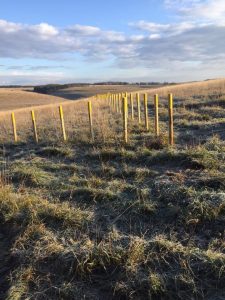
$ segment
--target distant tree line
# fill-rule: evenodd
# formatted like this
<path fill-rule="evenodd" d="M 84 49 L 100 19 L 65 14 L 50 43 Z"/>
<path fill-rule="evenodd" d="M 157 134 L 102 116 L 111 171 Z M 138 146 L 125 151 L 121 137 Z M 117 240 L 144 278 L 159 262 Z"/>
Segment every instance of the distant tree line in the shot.
<path fill-rule="evenodd" d="M 86 86 L 91 84 L 85 83 L 80 83 L 78 84 L 52 84 L 37 86 L 35 86 L 33 91 L 38 93 L 47 94 L 58 91 L 59 90 L 73 87 L 82 86 Z"/>
<path fill-rule="evenodd" d="M 21 85 L 0 85 L 0 88 L 31 88 L 34 86 L 25 85 L 27 86 Z"/>
<path fill-rule="evenodd" d="M 107 82 L 97 82 L 92 85 L 129 85 L 132 83 L 126 82 L 120 82 L 122 81 L 116 82 L 109 81 Z"/>

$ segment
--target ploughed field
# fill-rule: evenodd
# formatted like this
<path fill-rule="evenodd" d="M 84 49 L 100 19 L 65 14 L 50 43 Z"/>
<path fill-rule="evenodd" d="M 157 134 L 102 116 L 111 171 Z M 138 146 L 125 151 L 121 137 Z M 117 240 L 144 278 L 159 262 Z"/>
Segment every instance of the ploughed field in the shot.
<path fill-rule="evenodd" d="M 134 121 L 128 120 L 128 145 L 123 144 L 122 120 L 120 114 L 115 112 L 111 113 L 107 104 L 100 100 L 92 100 L 95 141 L 91 142 L 86 110 L 87 102 L 81 101 L 65 107 L 66 128 L 69 139 L 67 143 L 62 142 L 60 129 L 42 121 L 39 144 L 35 144 L 32 139 L 32 131 L 23 133 L 29 124 L 21 122 L 19 127 L 20 138 L 16 145 L 5 137 L 1 143 L 0 230 L 0 299 L 186 299 L 225 299 L 225 134 L 225 108 L 224 81 L 186 88 L 174 91 L 174 124 L 176 145 L 172 148 L 167 143 L 167 131 L 168 119 L 166 94 L 169 90 L 159 90 L 160 100 L 159 112 L 160 122 L 160 137 L 155 139 L 152 93 L 156 91 L 149 92 L 150 131 L 146 132 L 142 115 L 142 124 L 138 126 L 136 107 Z"/>

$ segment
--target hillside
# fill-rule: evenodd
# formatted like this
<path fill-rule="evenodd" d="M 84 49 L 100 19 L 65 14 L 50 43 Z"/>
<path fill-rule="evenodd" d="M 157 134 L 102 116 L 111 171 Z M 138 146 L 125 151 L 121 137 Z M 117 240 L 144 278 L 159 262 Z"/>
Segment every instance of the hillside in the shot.
<path fill-rule="evenodd" d="M 123 143 L 122 115 L 111 108 L 105 100 L 92 98 L 94 134 L 94 141 L 91 141 L 86 99 L 63 105 L 68 141 L 63 143 L 57 108 L 40 109 L 37 113 L 39 144 L 34 144 L 31 124 L 26 113 L 17 113 L 19 142 L 13 143 L 10 128 L 1 122 L 1 140 L 0 233 L 0 299 L 14 300 L 31 299 L 39 300 L 48 299 L 90 299 L 97 300 L 110 299 L 215 300 L 225 300 L 225 156 L 225 101 L 224 80 L 187 85 L 172 88 L 174 93 L 174 119 L 175 147 L 168 146 L 168 102 L 166 96 L 168 88 L 160 90 L 159 106 L 160 136 L 155 138 L 154 123 L 153 97 L 149 97 L 149 131 L 145 126 L 143 105 L 141 111 L 141 125 L 137 121 L 138 117 L 136 103 L 134 107 L 134 120 L 131 119 L 131 105 L 128 112 L 128 144 Z"/>
<path fill-rule="evenodd" d="M 59 103 L 64 101 L 64 99 L 58 97 L 54 97 L 49 95 L 44 95 L 33 93 L 30 88 L 30 90 L 24 90 L 20 88 L 0 88 L 0 111 L 14 110 L 15 109 L 26 108 L 34 106 L 38 106 Z"/>
<path fill-rule="evenodd" d="M 91 97 L 98 94 L 115 93 L 121 93 L 125 91 L 130 92 L 134 92 L 138 90 L 144 91 L 150 89 L 150 87 L 148 86 L 130 85 L 126 84 L 128 85 L 92 85 L 64 88 L 59 90 L 55 92 L 50 92 L 50 94 L 70 100 L 76 100 L 78 99 Z M 151 90 L 155 88 L 155 86 L 151 86 Z"/>

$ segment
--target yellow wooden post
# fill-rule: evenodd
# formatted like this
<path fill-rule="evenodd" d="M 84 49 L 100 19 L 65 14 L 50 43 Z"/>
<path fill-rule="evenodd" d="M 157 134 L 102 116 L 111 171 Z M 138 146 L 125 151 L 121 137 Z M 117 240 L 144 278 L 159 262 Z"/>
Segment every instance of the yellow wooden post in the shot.
<path fill-rule="evenodd" d="M 126 91 L 124 94 L 125 98 L 126 96 L 127 102 L 127 120 L 129 116 L 129 107 L 128 98 L 128 94 Z"/>
<path fill-rule="evenodd" d="M 117 100 L 116 93 L 114 97 L 115 97 L 115 113 L 117 109 Z"/>
<path fill-rule="evenodd" d="M 113 95 L 111 93 L 110 100 L 110 108 L 112 112 L 113 106 Z"/>
<path fill-rule="evenodd" d="M 111 103 L 111 94 L 109 92 L 108 97 L 108 104 L 110 107 Z"/>
<path fill-rule="evenodd" d="M 112 97 L 113 103 L 113 112 L 115 108 L 115 95 L 113 93 L 113 99 Z"/>
<path fill-rule="evenodd" d="M 92 141 L 94 141 L 94 133 L 93 128 L 92 113 L 92 104 L 90 100 L 88 103 L 88 111 L 89 117 L 90 131 Z"/>
<path fill-rule="evenodd" d="M 11 114 L 12 124 L 13 129 L 14 141 L 17 142 L 18 140 L 17 132 L 16 125 L 15 115 L 13 111 Z"/>
<path fill-rule="evenodd" d="M 158 137 L 159 135 L 159 122 L 158 107 L 158 94 L 154 95 L 154 102 L 155 118 L 155 136 Z"/>
<path fill-rule="evenodd" d="M 134 94 L 130 93 L 130 99 L 131 113 L 131 119 L 134 120 L 134 113 L 133 100 L 133 95 Z"/>
<path fill-rule="evenodd" d="M 174 144 L 174 136 L 173 119 L 173 96 L 174 95 L 170 94 L 168 96 L 168 104 L 169 120 L 169 144 L 173 146 Z"/>
<path fill-rule="evenodd" d="M 145 119 L 145 124 L 146 130 L 149 130 L 149 126 L 148 113 L 148 97 L 146 92 L 144 95 L 144 105 Z"/>
<path fill-rule="evenodd" d="M 140 96 L 138 92 L 136 95 L 137 108 L 138 112 L 138 123 L 141 124 L 141 118 L 140 103 Z"/>
<path fill-rule="evenodd" d="M 116 112 L 119 113 L 119 96 L 120 95 L 116 94 Z"/>
<path fill-rule="evenodd" d="M 127 143 L 128 141 L 127 123 L 127 97 L 123 97 L 123 124 L 124 138 L 124 142 Z"/>
<path fill-rule="evenodd" d="M 67 139 L 66 133 L 65 130 L 64 117 L 62 105 L 59 106 L 59 111 L 61 123 L 61 127 L 63 136 L 63 140 L 66 141 Z"/>
<path fill-rule="evenodd" d="M 119 111 L 121 115 L 122 113 L 122 95 L 120 92 L 119 97 Z"/>
<path fill-rule="evenodd" d="M 34 136 L 35 142 L 38 143 L 38 137 L 36 124 L 35 113 L 33 109 L 31 112 L 32 123 L 33 125 Z"/>

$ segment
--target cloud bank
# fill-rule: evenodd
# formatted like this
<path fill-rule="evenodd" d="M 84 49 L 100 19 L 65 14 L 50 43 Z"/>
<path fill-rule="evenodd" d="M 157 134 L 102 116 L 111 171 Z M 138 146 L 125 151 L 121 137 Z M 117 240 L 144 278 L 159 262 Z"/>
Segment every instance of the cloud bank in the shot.
<path fill-rule="evenodd" d="M 0 19 L 0 58 L 27 59 L 44 59 L 55 62 L 70 60 L 73 55 L 79 55 L 83 61 L 96 63 L 109 60 L 112 68 L 121 70 L 140 68 L 149 69 L 149 79 L 164 79 L 173 81 L 198 79 L 212 77 L 219 77 L 224 74 L 225 60 L 225 45 L 224 41 L 225 31 L 225 22 L 223 18 L 225 14 L 225 0 L 212 1 L 188 0 L 165 0 L 165 7 L 175 13 L 175 23 L 161 24 L 143 20 L 129 24 L 133 31 L 130 35 L 122 32 L 101 30 L 101 28 L 76 24 L 65 28 L 58 28 L 46 23 L 34 25 L 15 23 Z M 44 66 L 24 67 L 25 70 L 39 71 L 58 67 Z M 11 70 L 15 70 L 17 66 L 11 66 Z M 131 77 L 127 71 L 127 80 Z M 164 76 L 170 70 L 170 75 Z"/>

